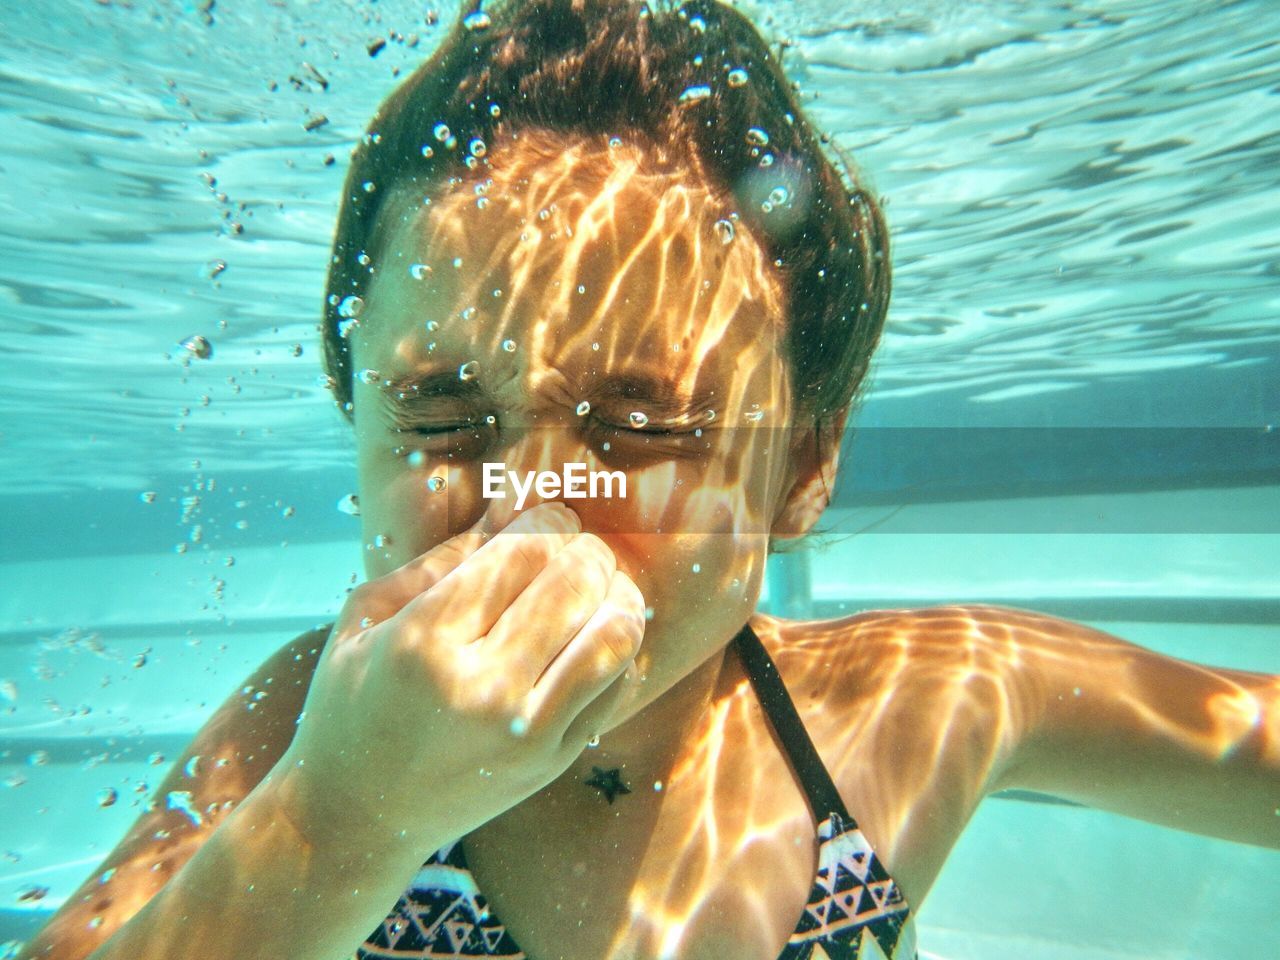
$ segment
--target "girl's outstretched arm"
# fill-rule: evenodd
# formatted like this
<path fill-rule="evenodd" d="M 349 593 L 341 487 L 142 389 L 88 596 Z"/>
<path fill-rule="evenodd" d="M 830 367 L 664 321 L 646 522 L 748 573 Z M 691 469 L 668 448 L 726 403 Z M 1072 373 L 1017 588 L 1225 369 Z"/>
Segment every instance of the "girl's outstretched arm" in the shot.
<path fill-rule="evenodd" d="M 1003 660 L 1007 674 L 1004 726 L 1013 740 L 1002 768 L 991 787 L 1032 789 L 1166 826 L 1247 843 L 1280 848 L 1280 677 L 1196 664 L 1156 653 L 1090 627 L 1027 611 L 993 607 L 969 607 L 966 611 L 1011 649 Z"/>

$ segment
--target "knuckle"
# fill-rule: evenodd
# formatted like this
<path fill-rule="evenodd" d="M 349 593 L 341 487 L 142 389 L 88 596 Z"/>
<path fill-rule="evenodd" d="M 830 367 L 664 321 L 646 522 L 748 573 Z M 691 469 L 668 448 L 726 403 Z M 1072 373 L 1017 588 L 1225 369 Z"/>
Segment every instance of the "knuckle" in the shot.
<path fill-rule="evenodd" d="M 592 602 L 598 602 L 607 586 L 608 574 L 602 562 L 597 558 L 572 557 L 561 563 L 557 564 L 555 569 L 557 584 L 576 599 Z"/>
<path fill-rule="evenodd" d="M 633 618 L 625 616 L 611 616 L 604 620 L 597 633 L 597 638 L 610 658 L 609 669 L 614 669 L 630 660 L 634 656 L 643 631 Z"/>
<path fill-rule="evenodd" d="M 550 557 L 550 551 L 545 537 L 534 535 L 529 536 L 517 534 L 512 534 L 512 559 L 515 564 L 522 568 L 522 573 L 529 577 L 533 577 L 545 567 Z"/>
<path fill-rule="evenodd" d="M 619 572 L 614 576 L 618 594 L 617 599 L 623 612 L 634 615 L 640 618 L 642 629 L 646 605 L 643 595 L 632 579 L 624 573 Z"/>
<path fill-rule="evenodd" d="M 403 680 L 418 677 L 424 672 L 425 664 L 422 645 L 418 643 L 417 631 L 412 629 L 400 629 L 384 639 L 383 645 L 389 668 L 397 679 Z"/>
<path fill-rule="evenodd" d="M 588 532 L 579 533 L 574 544 L 578 547 L 588 556 L 611 569 L 616 562 L 612 550 L 600 537 Z"/>

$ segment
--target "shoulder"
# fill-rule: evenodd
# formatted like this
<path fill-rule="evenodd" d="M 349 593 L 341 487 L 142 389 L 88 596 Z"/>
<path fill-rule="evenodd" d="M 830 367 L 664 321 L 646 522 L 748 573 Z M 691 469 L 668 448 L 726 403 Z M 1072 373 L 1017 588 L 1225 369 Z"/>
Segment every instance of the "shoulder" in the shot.
<path fill-rule="evenodd" d="M 243 762 L 255 761 L 249 778 L 258 777 L 283 753 L 291 741 L 317 665 L 332 626 L 326 623 L 306 630 L 280 646 L 243 680 L 204 724 L 188 748 L 188 756 L 207 755 L 216 751 L 243 756 Z"/>
<path fill-rule="evenodd" d="M 964 664 L 988 671 L 1013 658 L 1014 651 L 1029 644 L 1042 645 L 1054 638 L 1073 643 L 1085 627 L 1017 608 L 978 604 L 954 604 L 917 608 L 869 610 L 838 619 L 819 621 L 788 621 L 757 613 L 751 624 L 776 659 L 781 656 L 800 668 L 807 664 L 820 662 L 829 670 L 851 672 L 861 678 L 878 676 L 887 671 L 902 680 L 904 671 L 931 670 L 945 664 Z"/>
<path fill-rule="evenodd" d="M 1011 756 L 1008 722 L 1020 639 L 1030 627 L 1026 611 L 979 605 L 952 605 L 914 609 L 873 610 L 831 621 L 783 621 L 761 615 L 751 623 L 775 661 L 804 725 L 850 812 L 913 903 L 918 904 L 930 888 L 947 855 L 981 799 L 995 788 Z"/>
<path fill-rule="evenodd" d="M 1041 711 L 1030 709 L 1076 689 L 1082 675 L 1109 676 L 1140 648 L 1086 625 L 1023 609 L 985 604 L 956 604 L 918 608 L 875 610 L 829 621 L 785 621 L 759 614 L 752 622 L 790 687 L 793 680 L 831 709 L 856 717 L 868 706 L 910 713 L 913 734 L 927 736 L 968 723 L 993 737 L 1021 739 L 1030 731 L 1024 728 Z"/>

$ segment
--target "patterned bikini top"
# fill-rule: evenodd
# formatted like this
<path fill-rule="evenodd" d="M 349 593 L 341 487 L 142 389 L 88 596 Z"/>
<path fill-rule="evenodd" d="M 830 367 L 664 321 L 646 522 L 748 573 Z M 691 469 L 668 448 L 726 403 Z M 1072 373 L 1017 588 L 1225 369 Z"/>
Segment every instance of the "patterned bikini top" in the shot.
<path fill-rule="evenodd" d="M 777 960 L 916 960 L 915 933 L 906 900 L 845 807 L 794 706 L 767 651 L 749 626 L 744 626 L 733 641 L 772 726 L 783 745 L 818 823 L 818 866 L 805 909 Z M 427 860 L 389 914 L 356 952 L 358 960 L 403 960 L 408 957 L 447 960 L 476 957 L 493 957 L 529 960 L 491 910 L 467 866 L 460 839 L 438 850 Z"/>

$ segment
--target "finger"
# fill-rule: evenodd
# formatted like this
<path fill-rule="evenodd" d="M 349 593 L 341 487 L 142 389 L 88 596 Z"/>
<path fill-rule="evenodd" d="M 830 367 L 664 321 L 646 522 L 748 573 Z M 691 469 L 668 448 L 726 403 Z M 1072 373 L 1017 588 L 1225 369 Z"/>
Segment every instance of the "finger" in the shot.
<path fill-rule="evenodd" d="M 481 655 L 488 662 L 500 665 L 504 673 L 519 690 L 529 690 L 561 651 L 578 633 L 605 600 L 616 566 L 614 554 L 601 539 L 591 534 L 579 534 L 545 566 L 524 591 L 515 596 L 485 633 Z"/>
<path fill-rule="evenodd" d="M 520 595 L 556 555 L 578 534 L 580 527 L 577 515 L 562 504 L 546 503 L 525 512 L 474 552 L 465 563 L 458 564 L 428 589 L 412 598 L 403 608 L 404 618 L 417 622 L 446 623 L 453 634 L 471 642 L 485 635 L 516 597 Z"/>
<path fill-rule="evenodd" d="M 639 651 L 645 628 L 644 599 L 636 585 L 623 573 L 615 571 L 604 601 L 580 631 L 551 664 L 535 685 L 529 699 L 529 722 L 532 727 L 548 729 L 547 735 L 563 738 L 575 720 L 622 672 Z"/>
<path fill-rule="evenodd" d="M 491 532 L 483 518 L 467 530 L 449 539 L 384 576 L 361 585 L 352 594 L 339 617 L 335 633 L 342 635 L 379 623 L 393 616 L 415 597 L 432 588 L 483 547 L 497 539 Z M 558 549 L 581 528 L 576 514 L 562 503 L 543 503 L 516 516 L 503 532 L 529 532 L 540 531 L 557 535 L 560 541 L 544 544 Z"/>

